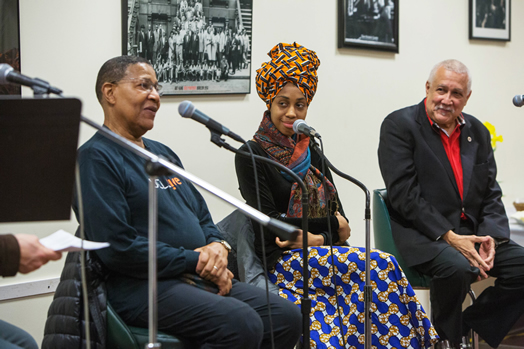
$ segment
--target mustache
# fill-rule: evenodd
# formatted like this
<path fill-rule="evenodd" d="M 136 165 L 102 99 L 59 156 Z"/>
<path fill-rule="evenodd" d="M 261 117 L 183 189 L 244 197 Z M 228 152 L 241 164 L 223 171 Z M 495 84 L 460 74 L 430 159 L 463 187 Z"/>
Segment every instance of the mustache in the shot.
<path fill-rule="evenodd" d="M 447 111 L 452 113 L 456 112 L 455 111 L 454 107 L 446 107 L 442 105 L 438 105 L 435 107 L 435 111 L 442 110 Z"/>

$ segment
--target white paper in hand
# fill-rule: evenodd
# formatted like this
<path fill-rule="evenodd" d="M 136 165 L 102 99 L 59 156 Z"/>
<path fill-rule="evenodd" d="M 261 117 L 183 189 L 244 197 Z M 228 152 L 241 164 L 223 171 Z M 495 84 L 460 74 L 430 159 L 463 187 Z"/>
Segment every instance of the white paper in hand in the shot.
<path fill-rule="evenodd" d="M 95 250 L 105 248 L 110 246 L 110 244 L 106 242 L 96 242 L 84 240 L 82 246 L 82 240 L 79 238 L 63 230 L 58 230 L 58 231 L 44 238 L 40 239 L 40 243 L 50 249 L 55 251 L 64 252 L 76 251 L 85 250 Z"/>

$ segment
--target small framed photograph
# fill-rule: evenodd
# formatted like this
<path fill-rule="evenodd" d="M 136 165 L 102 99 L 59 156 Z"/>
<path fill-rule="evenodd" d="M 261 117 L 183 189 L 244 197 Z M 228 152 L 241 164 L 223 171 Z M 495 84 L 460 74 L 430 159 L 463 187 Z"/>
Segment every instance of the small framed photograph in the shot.
<path fill-rule="evenodd" d="M 146 58 L 152 65 L 163 88 L 163 95 L 250 94 L 251 68 L 252 18 L 253 0 L 155 0 L 122 0 L 122 51 L 124 55 L 134 55 Z"/>
<path fill-rule="evenodd" d="M 20 71 L 20 37 L 19 14 L 19 0 L 2 0 L 0 4 L 0 64 L 8 64 L 16 71 Z M 0 85 L 0 95 L 21 95 L 21 86 L 13 84 Z"/>
<path fill-rule="evenodd" d="M 511 37 L 511 0 L 469 0 L 469 39 L 497 40 L 498 41 L 510 41 Z"/>
<path fill-rule="evenodd" d="M 371 1 L 357 0 L 339 0 L 338 17 L 338 48 L 350 47 L 377 50 L 384 51 L 399 52 L 399 23 L 398 4 L 399 0 L 375 0 Z"/>

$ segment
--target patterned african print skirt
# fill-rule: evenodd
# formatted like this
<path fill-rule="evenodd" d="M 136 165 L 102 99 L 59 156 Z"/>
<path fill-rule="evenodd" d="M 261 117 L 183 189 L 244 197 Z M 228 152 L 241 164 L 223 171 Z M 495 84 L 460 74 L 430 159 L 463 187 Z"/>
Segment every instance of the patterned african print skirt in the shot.
<path fill-rule="evenodd" d="M 372 249 L 370 254 L 371 264 L 371 285 L 373 289 L 373 297 L 371 307 L 372 323 L 371 327 L 372 337 L 372 346 L 379 348 L 427 348 L 438 340 L 438 335 L 393 255 Z M 309 247 L 309 294 L 312 304 L 310 316 L 310 348 L 344 348 L 339 326 L 339 320 L 336 303 L 332 269 L 330 247 Z M 364 344 L 364 297 L 365 275 L 365 249 L 361 248 L 333 246 L 335 262 L 337 294 L 342 320 L 342 326 L 347 348 L 362 348 Z M 284 252 L 269 276 L 270 280 L 280 288 L 279 295 L 300 305 L 303 281 L 302 276 L 302 248 Z"/>

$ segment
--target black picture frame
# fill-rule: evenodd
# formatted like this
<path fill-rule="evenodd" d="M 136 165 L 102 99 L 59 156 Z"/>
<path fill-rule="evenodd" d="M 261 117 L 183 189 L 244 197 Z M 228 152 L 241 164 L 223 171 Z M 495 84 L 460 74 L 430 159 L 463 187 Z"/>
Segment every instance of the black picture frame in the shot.
<path fill-rule="evenodd" d="M 139 55 L 148 59 L 157 73 L 157 77 L 163 89 L 163 96 L 180 95 L 250 94 L 251 90 L 251 61 L 253 0 L 155 0 L 121 0 L 122 12 L 122 55 Z M 153 40 L 153 46 L 145 44 L 148 40 L 141 35 L 142 25 L 148 38 L 150 25 L 153 38 L 156 31 L 158 36 L 166 35 L 164 40 Z M 176 31 L 172 45 L 170 40 L 172 31 Z M 196 52 L 196 40 L 194 36 L 198 37 L 198 52 Z M 180 17 L 191 18 L 187 23 Z M 204 44 L 204 50 L 200 45 L 201 40 Z M 191 34 L 187 41 L 186 33 Z M 177 36 L 183 31 L 182 38 Z M 226 64 L 221 61 L 225 56 Z M 200 32 L 201 27 L 206 33 Z M 190 66 L 186 72 L 186 65 Z"/>
<path fill-rule="evenodd" d="M 20 60 L 20 28 L 19 5 L 19 0 L 4 0 L 0 2 L 0 63 L 9 64 L 15 71 L 21 71 Z M 0 95 L 21 95 L 21 86 L 13 84 L 7 84 L 3 85 L 0 85 Z"/>
<path fill-rule="evenodd" d="M 338 48 L 346 47 L 384 51 L 399 53 L 399 0 L 377 0 L 373 1 L 351 0 L 338 0 Z"/>
<path fill-rule="evenodd" d="M 511 41 L 511 0 L 469 0 L 469 39 L 504 41 Z"/>

